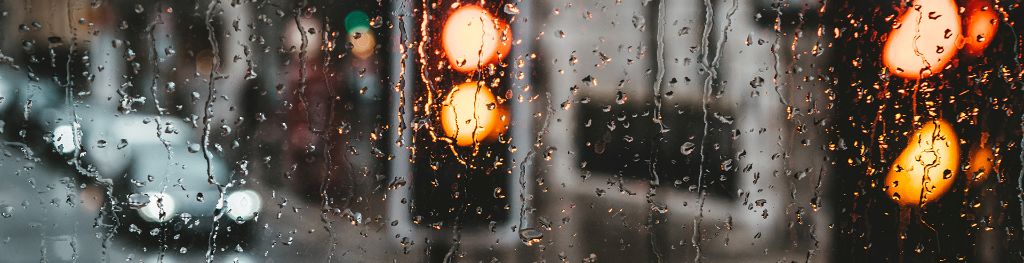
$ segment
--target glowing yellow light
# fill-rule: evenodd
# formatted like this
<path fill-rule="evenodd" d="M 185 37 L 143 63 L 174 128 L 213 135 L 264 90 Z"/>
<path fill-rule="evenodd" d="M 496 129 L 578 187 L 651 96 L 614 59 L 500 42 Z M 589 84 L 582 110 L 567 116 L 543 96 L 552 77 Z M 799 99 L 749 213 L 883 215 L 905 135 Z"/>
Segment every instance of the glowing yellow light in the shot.
<path fill-rule="evenodd" d="M 348 40 L 351 45 L 351 51 L 357 58 L 366 59 L 372 55 L 376 44 L 374 34 L 368 28 L 360 27 L 352 30 L 352 33 L 348 34 Z"/>
<path fill-rule="evenodd" d="M 440 117 L 443 129 L 447 137 L 454 139 L 456 146 L 468 146 L 486 140 L 500 123 L 495 97 L 487 87 L 474 82 L 468 82 L 455 86 L 443 101 Z"/>
<path fill-rule="evenodd" d="M 989 0 L 971 0 L 966 4 L 965 35 L 964 48 L 967 54 L 976 57 L 982 55 L 983 51 L 992 41 L 998 30 L 998 16 Z"/>
<path fill-rule="evenodd" d="M 967 172 L 968 180 L 971 185 L 977 185 L 983 183 L 990 174 L 994 172 L 994 162 L 995 158 L 994 153 L 987 144 L 987 142 L 989 135 L 986 133 L 982 133 L 980 142 L 971 152 Z"/>
<path fill-rule="evenodd" d="M 934 201 L 938 199 L 950 189 L 955 179 L 959 163 L 959 142 L 952 126 L 944 120 L 938 119 L 924 123 L 921 128 L 912 133 L 906 149 L 900 154 L 894 162 L 884 181 L 886 193 L 895 201 L 901 205 L 910 206 Z"/>
<path fill-rule="evenodd" d="M 892 74 L 907 79 L 917 79 L 926 77 L 939 72 L 949 63 L 957 52 L 961 43 L 961 23 L 957 5 L 953 0 L 915 0 L 911 6 L 899 16 L 883 47 L 882 61 Z"/>
<path fill-rule="evenodd" d="M 481 7 L 473 5 L 465 5 L 454 11 L 445 22 L 442 32 L 442 47 L 451 65 L 455 70 L 465 73 L 473 72 L 479 68 L 502 59 L 508 54 L 511 46 L 511 36 L 509 26 L 504 22 L 496 19 L 489 13 Z"/>

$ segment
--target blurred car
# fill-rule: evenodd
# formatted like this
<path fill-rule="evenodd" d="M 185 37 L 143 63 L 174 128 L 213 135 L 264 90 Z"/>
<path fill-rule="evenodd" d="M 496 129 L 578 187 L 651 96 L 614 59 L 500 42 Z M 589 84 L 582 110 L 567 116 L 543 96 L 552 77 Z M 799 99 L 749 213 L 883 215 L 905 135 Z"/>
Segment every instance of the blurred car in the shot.
<path fill-rule="evenodd" d="M 35 155 L 45 163 L 54 165 L 63 163 L 82 177 L 96 176 L 100 178 L 80 178 L 85 181 L 100 180 L 112 182 L 114 198 L 118 201 L 113 211 L 118 211 L 109 220 L 119 227 L 118 233 L 134 233 L 118 236 L 129 237 L 143 244 L 166 244 L 176 248 L 204 247 L 209 243 L 211 234 L 215 234 L 218 246 L 243 247 L 252 241 L 255 223 L 262 206 L 261 194 L 246 185 L 244 180 L 232 180 L 232 172 L 225 160 L 215 155 L 209 157 L 209 169 L 200 145 L 192 139 L 198 132 L 182 120 L 174 116 L 134 115 L 117 117 L 114 113 L 82 107 L 73 108 L 47 99 L 45 106 L 36 108 L 24 124 L 26 132 L 45 134 L 27 142 L 32 149 L 47 149 Z M 59 97 L 53 94 L 42 93 L 36 95 L 42 98 Z M 224 194 L 222 198 L 218 185 L 223 186 Z"/>
<path fill-rule="evenodd" d="M 0 90 L 4 87 L 24 87 L 19 89 L 3 91 L 3 103 L 0 103 L 0 111 L 6 117 L 2 127 L 11 141 L 24 143 L 29 149 L 33 149 L 31 156 L 46 162 L 63 163 L 70 161 L 76 148 L 74 137 L 75 125 L 72 110 L 65 102 L 66 90 L 55 83 L 48 81 L 38 81 L 12 74 L 0 79 Z"/>
<path fill-rule="evenodd" d="M 124 116 L 110 120 L 95 120 L 91 129 L 85 129 L 84 144 L 88 152 L 86 159 L 94 166 L 101 176 L 115 180 L 114 195 L 119 199 L 124 212 L 117 214 L 113 220 L 119 223 L 121 230 L 134 234 L 125 235 L 143 242 L 170 244 L 174 247 L 206 246 L 211 240 L 211 234 L 215 235 L 219 247 L 245 247 L 254 236 L 255 224 L 262 206 L 261 194 L 245 185 L 245 179 L 232 179 L 232 170 L 222 158 L 212 154 L 207 161 L 198 140 L 190 141 L 196 130 L 180 119 L 169 116 Z"/>
<path fill-rule="evenodd" d="M 130 67 L 121 56 L 129 48 L 122 44 L 96 45 L 80 43 L 79 50 L 89 50 L 83 57 L 61 39 L 85 39 L 34 35 L 24 41 L 25 55 L 14 59 L 25 64 L 22 68 L 6 68 L 0 71 L 0 110 L 4 117 L 0 126 L 10 141 L 21 143 L 41 165 L 73 171 L 83 188 L 94 188 L 109 183 L 114 187 L 108 194 L 114 199 L 112 212 L 104 220 L 117 226 L 118 237 L 133 239 L 143 245 L 157 243 L 177 248 L 206 247 L 214 236 L 218 246 L 243 247 L 250 243 L 262 203 L 259 192 L 245 183 L 244 178 L 232 179 L 232 167 L 227 160 L 215 155 L 206 157 L 199 143 L 202 132 L 177 116 L 149 114 L 144 92 L 126 83 L 124 77 Z M 96 43 L 123 43 L 116 34 L 97 34 Z M 116 11 L 112 9 L 96 9 L 100 12 Z M 99 17 L 112 17 L 102 13 Z"/>

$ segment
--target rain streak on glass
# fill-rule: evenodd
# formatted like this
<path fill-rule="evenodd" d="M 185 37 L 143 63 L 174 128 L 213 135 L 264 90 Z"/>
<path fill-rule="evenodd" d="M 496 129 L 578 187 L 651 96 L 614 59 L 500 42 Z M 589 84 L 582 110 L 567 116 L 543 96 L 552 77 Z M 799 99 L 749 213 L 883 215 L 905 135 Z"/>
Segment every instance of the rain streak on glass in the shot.
<path fill-rule="evenodd" d="M 903 1 L 803 0 L 561 0 L 541 1 L 407 0 L 291 1 L 269 0 L 96 0 L 90 1 L 0 0 L 0 249 L 4 262 L 267 262 L 732 262 L 737 261 L 850 262 L 1012 262 L 1024 260 L 1024 150 L 1024 66 L 1021 0 L 909 0 Z"/>

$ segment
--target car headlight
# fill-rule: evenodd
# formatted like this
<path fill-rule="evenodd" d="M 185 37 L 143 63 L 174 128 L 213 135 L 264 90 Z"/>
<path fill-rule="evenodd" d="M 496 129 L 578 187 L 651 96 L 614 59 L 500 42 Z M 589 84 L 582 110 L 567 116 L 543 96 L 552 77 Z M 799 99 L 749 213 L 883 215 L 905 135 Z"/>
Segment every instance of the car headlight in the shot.
<path fill-rule="evenodd" d="M 164 193 L 150 192 L 152 193 L 144 193 L 149 198 L 149 202 L 138 210 L 141 217 L 145 220 L 151 222 L 166 222 L 173 218 L 176 206 L 175 202 L 171 196 Z"/>
<path fill-rule="evenodd" d="M 77 148 L 75 142 L 75 137 L 74 130 L 71 125 L 60 125 L 54 129 L 53 134 L 53 139 L 52 143 L 55 148 L 62 153 L 66 154 L 73 152 Z"/>
<path fill-rule="evenodd" d="M 226 200 L 228 210 L 227 213 L 234 221 L 248 221 L 255 217 L 260 210 L 262 204 L 260 196 L 255 192 L 251 190 L 243 190 L 241 191 L 237 191 L 229 195 Z"/>

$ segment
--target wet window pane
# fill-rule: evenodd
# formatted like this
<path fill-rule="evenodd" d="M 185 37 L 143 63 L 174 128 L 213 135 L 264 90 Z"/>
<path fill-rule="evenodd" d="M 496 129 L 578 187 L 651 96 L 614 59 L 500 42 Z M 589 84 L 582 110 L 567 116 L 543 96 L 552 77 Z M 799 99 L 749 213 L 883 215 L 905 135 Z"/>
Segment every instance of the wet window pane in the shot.
<path fill-rule="evenodd" d="M 271 1 L 6 0 L 0 4 L 0 253 L 10 262 L 307 262 L 496 262 L 620 262 L 779 261 L 808 262 L 941 261 L 1012 262 L 1022 260 L 1024 107 L 1020 0 L 823 1 L 799 0 L 493 1 Z"/>

